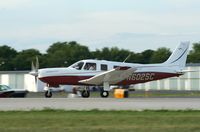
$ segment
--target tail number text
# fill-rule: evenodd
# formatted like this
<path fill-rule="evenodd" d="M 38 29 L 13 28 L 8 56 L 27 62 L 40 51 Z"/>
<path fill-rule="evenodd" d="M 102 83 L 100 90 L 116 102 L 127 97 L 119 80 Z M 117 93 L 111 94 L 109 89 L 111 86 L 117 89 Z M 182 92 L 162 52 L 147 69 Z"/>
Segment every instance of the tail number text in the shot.
<path fill-rule="evenodd" d="M 142 80 L 146 81 L 153 80 L 154 80 L 155 76 L 155 73 L 135 73 L 131 75 L 128 77 L 128 80 L 137 80 L 135 81 Z"/>

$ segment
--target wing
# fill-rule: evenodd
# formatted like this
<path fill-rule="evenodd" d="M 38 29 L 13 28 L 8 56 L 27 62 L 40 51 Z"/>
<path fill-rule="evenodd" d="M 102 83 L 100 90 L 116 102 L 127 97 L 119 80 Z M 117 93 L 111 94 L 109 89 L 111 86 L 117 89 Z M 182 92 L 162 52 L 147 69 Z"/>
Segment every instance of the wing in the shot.
<path fill-rule="evenodd" d="M 117 67 L 117 68 L 104 72 L 88 79 L 83 80 L 79 81 L 80 83 L 94 85 L 100 85 L 104 83 L 105 82 L 109 83 L 110 84 L 115 84 L 121 81 L 122 81 L 127 78 L 137 70 L 136 68 L 132 67 Z"/>

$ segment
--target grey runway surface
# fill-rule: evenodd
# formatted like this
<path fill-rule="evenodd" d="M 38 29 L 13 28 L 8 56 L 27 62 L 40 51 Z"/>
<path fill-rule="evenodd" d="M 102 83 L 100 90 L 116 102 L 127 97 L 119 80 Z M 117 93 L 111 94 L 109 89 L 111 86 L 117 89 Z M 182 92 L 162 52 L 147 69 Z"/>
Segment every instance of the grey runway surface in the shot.
<path fill-rule="evenodd" d="M 41 110 L 47 108 L 55 109 L 74 110 L 93 110 L 91 109 L 107 110 L 158 110 L 164 109 L 171 110 L 188 110 L 186 109 L 200 110 L 200 98 L 140 98 L 122 99 L 106 98 L 108 99 L 100 98 L 90 98 L 86 99 L 80 98 L 53 98 L 49 99 L 45 98 L 1 98 L 0 101 L 0 109 L 1 111 L 14 110 Z"/>

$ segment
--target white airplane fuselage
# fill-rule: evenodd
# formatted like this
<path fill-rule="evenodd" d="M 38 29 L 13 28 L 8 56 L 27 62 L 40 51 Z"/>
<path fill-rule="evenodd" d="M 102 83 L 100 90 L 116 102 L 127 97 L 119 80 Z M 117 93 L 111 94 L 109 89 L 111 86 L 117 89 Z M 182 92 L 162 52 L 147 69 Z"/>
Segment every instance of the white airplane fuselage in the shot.
<path fill-rule="evenodd" d="M 125 85 L 125 86 L 133 84 L 143 83 L 151 81 L 158 80 L 166 78 L 178 76 L 182 75 L 181 70 L 180 72 L 176 65 L 170 67 L 166 65 L 160 64 L 143 64 L 125 63 L 109 61 L 99 60 L 84 60 L 80 61 L 73 65 L 66 68 L 52 68 L 40 69 L 38 72 L 38 78 L 45 83 L 52 87 L 59 87 L 59 85 L 87 85 L 79 82 L 79 81 L 83 80 L 88 79 L 109 70 L 111 70 L 117 67 L 135 67 L 138 69 L 127 78 L 115 84 L 109 84 L 112 85 Z M 96 64 L 96 69 L 90 70 L 85 68 L 87 64 Z M 81 68 L 74 67 L 74 65 L 78 64 L 78 63 L 82 64 Z M 103 64 L 104 68 L 102 66 Z"/>

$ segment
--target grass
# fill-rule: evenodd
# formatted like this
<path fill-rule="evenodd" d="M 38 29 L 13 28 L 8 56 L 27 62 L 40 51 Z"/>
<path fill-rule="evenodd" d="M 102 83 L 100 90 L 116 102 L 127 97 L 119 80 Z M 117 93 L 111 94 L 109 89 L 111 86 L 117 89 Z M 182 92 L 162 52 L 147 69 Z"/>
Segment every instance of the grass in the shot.
<path fill-rule="evenodd" d="M 88 111 L 71 111 L 57 110 L 45 109 L 47 110 L 35 111 L 6 111 L 8 112 L 2 111 L 0 113 L 0 132 L 5 132 L 9 131 L 14 132 L 49 132 L 106 132 L 148 132 L 199 132 L 200 128 L 200 111 L 194 111 L 190 110 L 186 111 L 169 111 L 165 110 L 155 111 L 100 111 L 96 110 Z"/>

